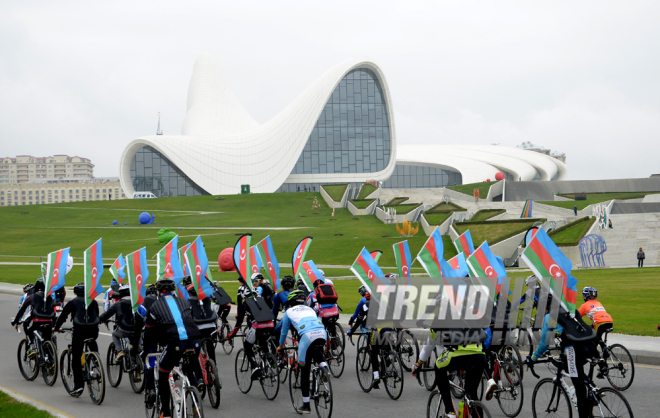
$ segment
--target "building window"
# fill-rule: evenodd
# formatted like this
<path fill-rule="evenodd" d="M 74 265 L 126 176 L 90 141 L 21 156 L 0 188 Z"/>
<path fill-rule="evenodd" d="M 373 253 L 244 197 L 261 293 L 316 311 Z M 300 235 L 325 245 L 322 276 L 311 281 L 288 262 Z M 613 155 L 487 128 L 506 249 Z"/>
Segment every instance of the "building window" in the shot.
<path fill-rule="evenodd" d="M 383 188 L 413 188 L 436 187 L 443 187 L 462 184 L 462 176 L 459 172 L 433 167 L 409 165 L 401 165 L 397 164 L 392 175 L 389 179 L 383 182 Z"/>
<path fill-rule="evenodd" d="M 131 163 L 131 179 L 135 191 L 148 191 L 154 193 L 156 197 L 179 196 L 208 195 L 208 193 L 196 184 L 162 154 L 150 146 L 146 146 L 138 150 Z"/>

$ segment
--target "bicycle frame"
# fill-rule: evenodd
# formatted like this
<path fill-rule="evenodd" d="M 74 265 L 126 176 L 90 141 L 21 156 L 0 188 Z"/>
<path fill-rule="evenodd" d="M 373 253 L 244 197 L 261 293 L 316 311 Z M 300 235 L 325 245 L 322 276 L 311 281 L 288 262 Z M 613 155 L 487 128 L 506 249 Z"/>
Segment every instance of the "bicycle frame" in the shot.
<path fill-rule="evenodd" d="M 181 418 L 186 407 L 185 393 L 185 389 L 190 386 L 189 380 L 181 371 L 178 366 L 173 368 L 168 377 L 169 388 L 172 401 L 174 407 L 172 411 L 174 417 Z M 148 354 L 146 358 L 147 368 L 154 369 L 154 378 L 157 403 L 159 398 L 158 375 L 159 375 L 158 366 L 158 359 L 162 353 L 155 353 L 151 354 Z M 175 377 L 181 380 L 181 386 L 179 387 L 174 383 Z M 154 366 L 150 367 L 150 358 L 155 358 L 156 360 Z"/>

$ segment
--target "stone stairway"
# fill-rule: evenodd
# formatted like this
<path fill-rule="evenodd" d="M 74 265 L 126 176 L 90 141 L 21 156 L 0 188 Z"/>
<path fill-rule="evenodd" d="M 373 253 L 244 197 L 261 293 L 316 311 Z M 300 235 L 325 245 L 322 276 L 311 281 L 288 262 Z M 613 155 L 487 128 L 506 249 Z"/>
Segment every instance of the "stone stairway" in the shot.
<path fill-rule="evenodd" d="M 608 228 L 601 230 L 597 229 L 593 232 L 604 238 L 608 248 L 604 255 L 606 265 L 612 267 L 637 265 L 636 254 L 640 246 L 644 250 L 646 258 L 644 262 L 645 266 L 658 265 L 660 261 L 658 254 L 660 247 L 660 213 L 644 213 L 641 214 L 610 215 L 613 225 L 613 229 Z"/>

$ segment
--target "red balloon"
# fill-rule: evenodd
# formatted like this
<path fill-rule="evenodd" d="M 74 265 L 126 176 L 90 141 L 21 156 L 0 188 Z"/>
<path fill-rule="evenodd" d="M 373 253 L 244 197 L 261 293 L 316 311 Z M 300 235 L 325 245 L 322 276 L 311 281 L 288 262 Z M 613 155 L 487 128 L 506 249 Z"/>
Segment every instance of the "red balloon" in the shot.
<path fill-rule="evenodd" d="M 486 182 L 490 182 L 491 181 L 488 177 L 488 179 L 486 179 Z"/>
<path fill-rule="evenodd" d="M 233 248 L 227 248 L 222 250 L 218 258 L 218 264 L 221 271 L 236 271 L 236 269 L 233 260 Z"/>
<path fill-rule="evenodd" d="M 499 172 L 498 171 L 495 175 L 495 177 L 496 181 L 500 181 L 505 179 L 505 175 L 503 173 Z"/>

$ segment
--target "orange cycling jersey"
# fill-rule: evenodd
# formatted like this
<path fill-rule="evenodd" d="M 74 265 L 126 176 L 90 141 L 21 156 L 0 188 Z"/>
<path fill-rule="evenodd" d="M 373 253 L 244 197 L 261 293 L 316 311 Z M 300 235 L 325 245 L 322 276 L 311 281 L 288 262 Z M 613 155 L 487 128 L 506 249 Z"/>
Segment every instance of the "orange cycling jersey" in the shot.
<path fill-rule="evenodd" d="M 605 311 L 605 309 L 601 303 L 595 300 L 590 300 L 582 304 L 579 310 L 580 316 L 588 316 L 591 320 L 595 326 L 604 323 L 612 323 L 613 321 L 612 317 Z"/>

